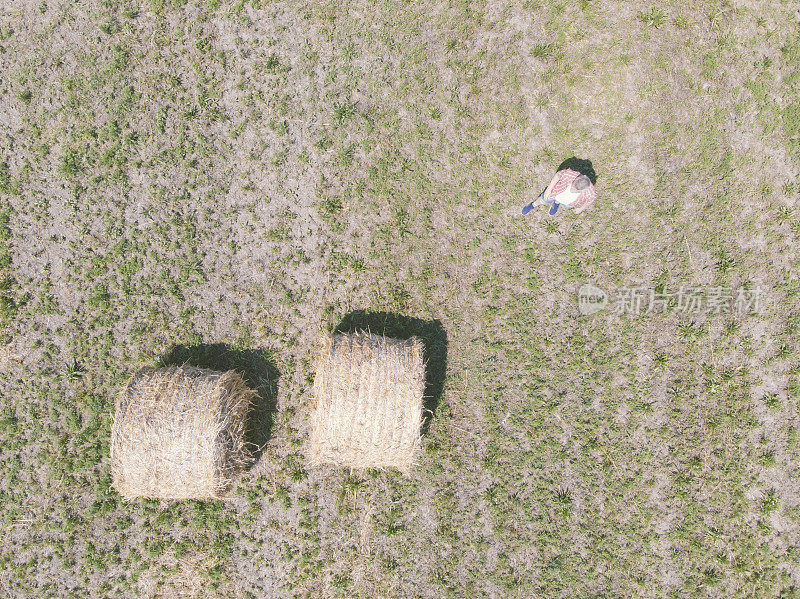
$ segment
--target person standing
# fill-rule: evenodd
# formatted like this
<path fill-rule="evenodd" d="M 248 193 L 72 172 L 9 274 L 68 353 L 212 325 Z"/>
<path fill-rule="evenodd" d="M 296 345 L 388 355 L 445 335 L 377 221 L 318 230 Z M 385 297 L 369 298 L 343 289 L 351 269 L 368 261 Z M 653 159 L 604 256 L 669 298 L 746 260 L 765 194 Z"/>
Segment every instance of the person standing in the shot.
<path fill-rule="evenodd" d="M 571 169 L 567 168 L 557 172 L 547 187 L 537 199 L 524 207 L 521 213 L 526 214 L 540 205 L 550 205 L 549 215 L 555 215 L 560 205 L 567 209 L 574 209 L 577 215 L 590 206 L 596 199 L 596 190 L 589 177 Z"/>

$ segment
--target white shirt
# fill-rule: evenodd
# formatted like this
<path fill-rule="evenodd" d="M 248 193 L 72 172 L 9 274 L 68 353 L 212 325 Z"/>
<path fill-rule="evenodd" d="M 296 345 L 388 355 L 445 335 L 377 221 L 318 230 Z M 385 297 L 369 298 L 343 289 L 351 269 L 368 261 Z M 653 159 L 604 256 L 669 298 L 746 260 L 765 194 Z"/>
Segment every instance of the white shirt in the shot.
<path fill-rule="evenodd" d="M 572 192 L 571 187 L 566 189 L 566 190 L 555 196 L 553 198 L 555 202 L 566 207 L 571 206 L 578 198 L 581 192 Z"/>

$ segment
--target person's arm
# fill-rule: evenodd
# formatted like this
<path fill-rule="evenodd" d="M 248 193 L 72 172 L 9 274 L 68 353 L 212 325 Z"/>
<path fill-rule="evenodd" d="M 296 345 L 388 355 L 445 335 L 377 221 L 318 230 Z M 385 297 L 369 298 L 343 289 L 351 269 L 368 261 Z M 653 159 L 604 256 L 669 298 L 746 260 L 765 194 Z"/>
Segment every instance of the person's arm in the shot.
<path fill-rule="evenodd" d="M 560 176 L 560 171 L 554 175 L 554 176 L 549 184 L 543 193 L 541 197 L 545 200 L 549 199 L 549 194 Z"/>
<path fill-rule="evenodd" d="M 574 212 L 576 215 L 579 214 L 587 208 L 592 204 L 596 196 L 596 191 L 591 193 L 582 193 L 575 205 L 573 207 Z"/>

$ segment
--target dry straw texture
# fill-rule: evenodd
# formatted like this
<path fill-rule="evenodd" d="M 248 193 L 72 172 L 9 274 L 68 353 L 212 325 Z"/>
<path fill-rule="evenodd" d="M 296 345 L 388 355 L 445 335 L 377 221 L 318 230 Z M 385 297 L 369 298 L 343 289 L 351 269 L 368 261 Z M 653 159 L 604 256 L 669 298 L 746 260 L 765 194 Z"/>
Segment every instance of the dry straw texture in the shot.
<path fill-rule="evenodd" d="M 330 463 L 353 468 L 394 467 L 406 474 L 411 470 L 419 448 L 425 378 L 422 343 L 419 339 L 399 340 L 366 333 L 326 336 L 322 341 L 314 384 L 316 407 L 313 417 L 310 444 L 310 457 L 313 463 Z"/>
<path fill-rule="evenodd" d="M 255 393 L 248 389 L 240 376 L 234 371 L 222 372 L 185 366 L 158 369 L 146 367 L 137 371 L 117 398 L 111 436 L 111 469 L 114 488 L 126 498 L 141 497 L 169 499 L 189 499 L 218 498 L 229 486 L 234 475 L 248 464 L 251 455 L 244 440 L 246 416 Z"/>

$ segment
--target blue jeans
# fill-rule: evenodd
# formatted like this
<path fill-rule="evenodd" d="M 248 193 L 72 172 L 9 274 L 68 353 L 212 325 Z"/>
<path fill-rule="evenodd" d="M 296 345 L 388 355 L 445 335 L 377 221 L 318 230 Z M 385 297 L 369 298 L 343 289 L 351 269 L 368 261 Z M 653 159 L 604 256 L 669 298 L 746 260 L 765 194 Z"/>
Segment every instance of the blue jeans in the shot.
<path fill-rule="evenodd" d="M 537 199 L 537 202 L 541 200 L 543 204 L 547 205 L 551 205 L 549 212 L 550 215 L 554 215 L 557 211 L 560 204 L 556 203 L 554 197 L 546 200 L 543 199 L 543 192 Z M 524 215 L 534 208 L 535 201 L 531 203 L 522 208 L 522 214 Z"/>
<path fill-rule="evenodd" d="M 543 200 L 544 205 L 551 205 L 549 212 L 550 215 L 554 215 L 557 211 L 561 204 L 557 203 L 554 198 L 550 198 L 549 200 Z"/>

